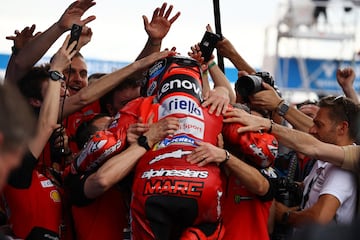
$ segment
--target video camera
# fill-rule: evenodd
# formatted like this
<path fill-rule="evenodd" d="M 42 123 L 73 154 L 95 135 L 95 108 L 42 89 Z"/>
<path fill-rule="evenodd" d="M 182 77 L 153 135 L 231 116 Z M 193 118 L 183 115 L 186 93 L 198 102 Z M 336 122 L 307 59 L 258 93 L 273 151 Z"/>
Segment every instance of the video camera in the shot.
<path fill-rule="evenodd" d="M 257 72 L 256 74 L 252 75 L 247 75 L 239 77 L 235 84 L 235 89 L 237 93 L 241 95 L 244 100 L 246 100 L 249 96 L 254 94 L 262 90 L 263 90 L 262 83 L 263 82 L 264 82 L 270 85 L 276 90 L 278 91 L 276 87 L 275 86 L 275 82 L 273 78 L 270 74 L 269 72 Z"/>
<path fill-rule="evenodd" d="M 275 178 L 271 180 L 273 181 L 275 188 L 275 199 L 279 202 L 280 202 L 289 207 L 299 206 L 301 204 L 303 193 L 302 188 L 295 182 L 285 177 L 281 177 L 279 178 Z"/>

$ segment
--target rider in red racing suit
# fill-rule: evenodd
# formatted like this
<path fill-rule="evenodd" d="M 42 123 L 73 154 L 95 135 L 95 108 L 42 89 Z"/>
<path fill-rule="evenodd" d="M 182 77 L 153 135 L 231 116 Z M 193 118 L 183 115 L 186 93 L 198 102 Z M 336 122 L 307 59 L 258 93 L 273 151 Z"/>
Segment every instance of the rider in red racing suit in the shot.
<path fill-rule="evenodd" d="M 198 64 L 195 60 L 176 56 L 172 56 L 157 62 L 149 71 L 149 79 L 145 94 L 151 97 L 136 99 L 125 106 L 120 112 L 120 116 L 116 123 L 118 132 L 124 133 L 129 125 L 138 121 L 139 117 L 145 122 L 158 120 L 168 117 L 178 117 L 181 126 L 178 131 L 157 144 L 143 155 L 134 170 L 134 176 L 132 190 L 131 210 L 133 239 L 190 239 L 180 235 L 188 229 L 200 229 L 201 234 L 207 239 L 221 239 L 224 233 L 221 227 L 221 208 L 220 204 L 223 193 L 222 175 L 219 167 L 214 163 L 201 167 L 186 162 L 186 156 L 197 147 L 197 141 L 205 141 L 217 146 L 217 138 L 223 129 L 222 116 L 217 116 L 209 113 L 207 108 L 201 106 L 202 101 L 201 72 Z M 85 156 L 86 163 L 91 154 L 91 150 Z"/>

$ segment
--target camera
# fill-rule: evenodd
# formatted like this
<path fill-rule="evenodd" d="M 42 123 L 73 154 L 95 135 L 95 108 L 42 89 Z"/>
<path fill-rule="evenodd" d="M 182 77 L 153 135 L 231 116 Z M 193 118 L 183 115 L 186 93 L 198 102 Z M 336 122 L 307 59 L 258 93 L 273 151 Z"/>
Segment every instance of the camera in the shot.
<path fill-rule="evenodd" d="M 299 206 L 301 204 L 303 193 L 302 188 L 297 183 L 290 179 L 285 177 L 279 177 L 281 178 L 276 178 L 272 179 L 273 183 L 274 183 L 275 193 L 275 199 L 279 202 L 280 202 L 289 207 Z"/>
<path fill-rule="evenodd" d="M 207 31 L 206 31 L 201 41 L 199 46 L 202 53 L 202 57 L 204 57 L 204 61 L 207 62 L 210 60 L 211 56 L 216 45 L 219 40 L 221 40 L 221 36 L 217 34 Z"/>
<path fill-rule="evenodd" d="M 75 24 L 73 24 L 71 30 L 70 39 L 68 45 L 69 46 L 72 42 L 76 41 L 78 42 L 80 37 L 81 35 L 82 30 L 82 26 Z M 78 43 L 77 43 L 74 48 L 73 50 L 74 50 L 78 47 L 77 46 Z"/>
<path fill-rule="evenodd" d="M 235 89 L 237 93 L 241 95 L 244 99 L 247 99 L 247 97 L 260 91 L 263 90 L 262 83 L 263 82 L 264 82 L 270 85 L 274 88 L 275 88 L 274 80 L 270 74 L 269 72 L 257 72 L 256 74 L 252 75 L 247 75 L 239 77 L 235 84 Z"/>

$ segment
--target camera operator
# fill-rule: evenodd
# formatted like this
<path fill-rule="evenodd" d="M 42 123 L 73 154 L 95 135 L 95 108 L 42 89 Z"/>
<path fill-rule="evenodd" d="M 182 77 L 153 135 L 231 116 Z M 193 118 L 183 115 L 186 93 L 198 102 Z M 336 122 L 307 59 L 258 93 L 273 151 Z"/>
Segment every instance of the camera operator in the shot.
<path fill-rule="evenodd" d="M 276 203 L 276 216 L 277 220 L 289 225 L 298 227 L 302 227 L 306 224 L 316 223 L 321 224 L 328 224 L 332 222 L 339 224 L 350 223 L 355 215 L 356 199 L 356 188 L 357 188 L 355 176 L 351 173 L 343 170 L 332 164 L 317 160 L 312 170 L 308 176 L 304 181 L 304 195 L 301 206 L 301 211 L 295 211 L 280 203 Z M 351 145 L 355 140 L 358 130 L 356 126 L 356 118 L 360 108 L 352 101 L 349 98 L 329 96 L 322 99 L 319 103 L 320 108 L 314 120 L 314 124 L 310 129 L 309 133 L 320 140 L 324 142 L 341 146 Z M 280 136 L 282 141 L 287 141 L 287 136 L 280 134 L 280 129 L 285 129 L 276 124 L 269 124 L 269 120 L 254 117 L 239 110 L 228 115 L 238 122 L 250 126 L 240 129 L 240 132 L 249 130 L 264 129 L 262 130 L 272 129 L 276 136 Z M 288 135 L 294 136 L 291 131 L 286 131 Z M 296 141 L 302 140 L 299 133 Z M 295 146 L 300 143 L 295 144 L 286 144 L 289 146 Z M 306 146 L 306 143 L 301 144 Z"/>

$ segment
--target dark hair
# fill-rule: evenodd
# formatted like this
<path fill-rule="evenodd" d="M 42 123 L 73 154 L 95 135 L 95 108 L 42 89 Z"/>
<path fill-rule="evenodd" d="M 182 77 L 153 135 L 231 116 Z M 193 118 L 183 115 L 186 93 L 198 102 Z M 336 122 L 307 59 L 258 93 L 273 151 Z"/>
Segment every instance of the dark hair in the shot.
<path fill-rule="evenodd" d="M 26 97 L 27 98 L 32 98 L 37 99 L 42 101 L 43 97 L 41 93 L 42 83 L 48 79 L 49 78 L 49 74 L 48 72 L 50 68 L 50 64 L 43 64 L 43 65 L 32 67 L 32 69 L 18 82 L 18 86 L 22 95 Z"/>
<path fill-rule="evenodd" d="M 89 83 L 93 81 L 95 81 L 102 77 L 106 75 L 106 73 L 102 73 L 98 72 L 100 73 L 94 73 L 89 76 L 88 75 L 88 79 Z"/>
<path fill-rule="evenodd" d="M 93 125 L 93 124 L 96 120 L 109 115 L 100 113 L 93 116 L 90 120 L 82 122 L 77 129 L 75 135 L 75 141 L 77 145 L 78 148 L 81 149 L 83 148 L 85 144 L 94 133 L 99 130 L 96 126 Z"/>
<path fill-rule="evenodd" d="M 332 110 L 328 112 L 330 113 L 330 118 L 337 122 L 347 121 L 349 125 L 349 136 L 355 141 L 359 131 L 359 117 L 360 109 L 359 105 L 355 103 L 352 99 L 342 96 L 328 96 L 320 99 L 318 106 L 321 108 L 328 108 Z"/>
<path fill-rule="evenodd" d="M 26 143 L 35 133 L 35 119 L 31 110 L 29 106 L 26 102 L 24 98 L 16 87 L 8 83 L 3 84 L 5 85 L 0 85 L 0 132 L 3 136 L 4 140 L 2 144 L 0 144 L 0 149 L 3 151 L 10 151 Z"/>
<path fill-rule="evenodd" d="M 316 100 L 306 100 L 300 103 L 296 104 L 297 109 L 299 109 L 303 106 L 308 105 L 316 105 L 317 107 L 318 103 Z"/>
<path fill-rule="evenodd" d="M 123 89 L 135 88 L 140 86 L 140 82 L 135 79 L 131 78 L 127 78 L 123 81 L 117 86 L 116 87 L 106 94 L 104 96 L 100 97 L 99 102 L 101 110 L 102 113 L 109 114 L 108 110 L 106 106 L 108 104 L 113 105 L 114 97 L 115 92 L 125 90 Z"/>

